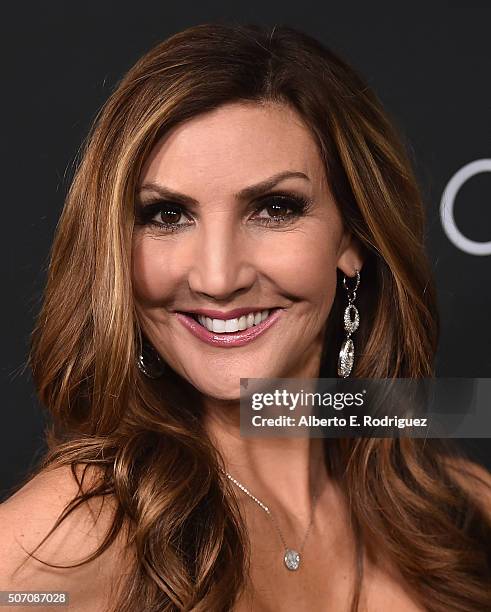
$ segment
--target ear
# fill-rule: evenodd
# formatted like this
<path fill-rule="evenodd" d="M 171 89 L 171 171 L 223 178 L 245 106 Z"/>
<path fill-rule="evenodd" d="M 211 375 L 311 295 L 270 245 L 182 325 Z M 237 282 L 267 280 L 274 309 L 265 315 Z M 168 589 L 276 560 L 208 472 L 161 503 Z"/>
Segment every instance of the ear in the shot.
<path fill-rule="evenodd" d="M 342 238 L 338 252 L 338 256 L 337 267 L 347 276 L 352 277 L 356 276 L 355 269 L 361 270 L 363 266 L 364 258 L 363 248 L 360 242 L 349 231 L 345 231 Z"/>

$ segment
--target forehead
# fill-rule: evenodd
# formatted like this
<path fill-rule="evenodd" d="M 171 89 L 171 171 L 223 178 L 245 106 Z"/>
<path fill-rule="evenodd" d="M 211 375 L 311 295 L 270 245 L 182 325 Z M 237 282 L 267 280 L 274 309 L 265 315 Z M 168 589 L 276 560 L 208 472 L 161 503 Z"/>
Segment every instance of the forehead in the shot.
<path fill-rule="evenodd" d="M 276 173 L 288 170 L 305 172 L 314 179 L 324 173 L 316 141 L 311 131 L 295 110 L 285 105 L 248 102 L 237 102 L 224 105 L 214 110 L 197 116 L 177 126 L 164 135 L 154 148 L 142 170 L 142 180 L 154 180 L 165 183 L 167 187 L 181 188 L 195 183 L 197 179 L 204 179 L 209 182 L 218 181 L 238 188 L 255 180 L 260 180 Z"/>

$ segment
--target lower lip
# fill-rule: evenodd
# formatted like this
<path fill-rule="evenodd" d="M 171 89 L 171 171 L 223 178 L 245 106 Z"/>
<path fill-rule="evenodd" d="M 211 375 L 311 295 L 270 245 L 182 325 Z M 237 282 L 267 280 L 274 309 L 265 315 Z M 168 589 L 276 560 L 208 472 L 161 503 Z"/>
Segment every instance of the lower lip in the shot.
<path fill-rule="evenodd" d="M 176 311 L 176 318 L 196 337 L 210 345 L 224 347 L 235 347 L 244 345 L 250 343 L 272 326 L 281 316 L 283 309 L 279 308 L 273 312 L 263 321 L 257 325 L 242 331 L 234 332 L 219 333 L 211 332 L 191 317 Z"/>

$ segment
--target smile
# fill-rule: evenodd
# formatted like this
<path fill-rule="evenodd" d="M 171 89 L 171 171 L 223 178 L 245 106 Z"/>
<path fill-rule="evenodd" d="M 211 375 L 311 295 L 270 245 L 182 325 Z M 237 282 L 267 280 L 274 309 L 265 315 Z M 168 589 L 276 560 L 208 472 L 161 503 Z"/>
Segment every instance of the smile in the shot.
<path fill-rule="evenodd" d="M 281 315 L 284 309 L 280 308 L 253 312 L 232 319 L 217 319 L 191 313 L 176 312 L 177 319 L 195 336 L 206 343 L 217 346 L 241 346 L 254 340 L 273 325 Z"/>
<path fill-rule="evenodd" d="M 205 327 L 211 332 L 221 333 L 225 333 L 241 331 L 258 325 L 268 317 L 270 310 L 263 310 L 261 311 L 253 312 L 237 318 L 226 319 L 226 320 L 207 317 L 200 315 L 193 315 L 200 324 Z"/>

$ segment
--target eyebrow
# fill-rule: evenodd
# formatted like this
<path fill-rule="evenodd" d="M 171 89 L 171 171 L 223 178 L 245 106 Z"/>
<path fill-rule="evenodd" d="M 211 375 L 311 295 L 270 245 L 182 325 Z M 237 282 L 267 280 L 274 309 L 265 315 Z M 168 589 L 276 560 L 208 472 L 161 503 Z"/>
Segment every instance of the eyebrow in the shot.
<path fill-rule="evenodd" d="M 298 171 L 283 171 L 272 176 L 265 180 L 253 185 L 247 187 L 235 194 L 235 199 L 240 200 L 252 199 L 267 192 L 276 186 L 280 182 L 288 178 L 300 178 L 310 182 L 309 178 L 305 173 Z M 138 195 L 145 191 L 155 191 L 160 197 L 171 199 L 179 203 L 193 205 L 198 205 L 198 201 L 189 196 L 170 189 L 154 181 L 149 181 L 140 186 L 137 191 Z"/>

